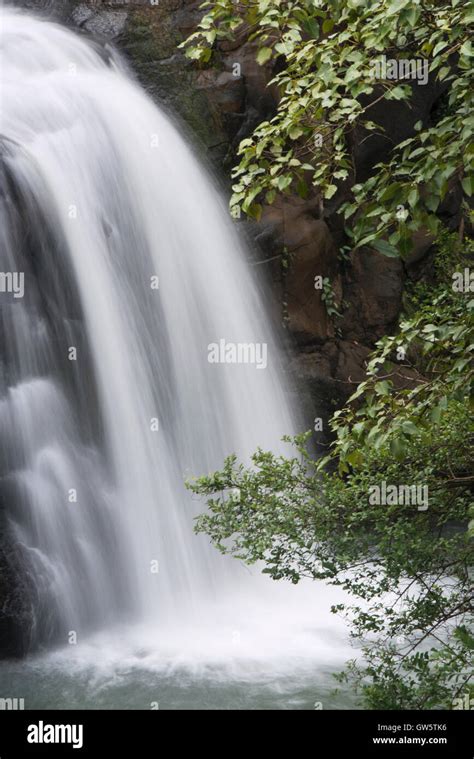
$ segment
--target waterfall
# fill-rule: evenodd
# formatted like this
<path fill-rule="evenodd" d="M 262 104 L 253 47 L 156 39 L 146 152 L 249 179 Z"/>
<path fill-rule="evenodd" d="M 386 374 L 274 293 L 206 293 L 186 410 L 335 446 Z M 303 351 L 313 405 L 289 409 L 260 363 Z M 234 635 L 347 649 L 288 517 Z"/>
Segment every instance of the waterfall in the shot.
<path fill-rule="evenodd" d="M 36 615 L 31 643 L 43 642 L 69 631 L 103 629 L 122 620 L 166 621 L 195 613 L 207 599 L 231 598 L 245 579 L 238 564 L 219 556 L 204 538 L 193 535 L 193 516 L 205 506 L 192 500 L 183 483 L 186 477 L 214 471 L 232 451 L 246 458 L 258 446 L 277 450 L 281 436 L 295 428 L 281 376 L 278 350 L 259 285 L 249 267 L 247 255 L 217 189 L 172 120 L 138 86 L 115 51 L 104 49 L 60 26 L 5 8 L 1 13 L 0 69 L 1 73 L 0 272 L 0 504 L 5 506 L 9 527 L 31 585 Z"/>

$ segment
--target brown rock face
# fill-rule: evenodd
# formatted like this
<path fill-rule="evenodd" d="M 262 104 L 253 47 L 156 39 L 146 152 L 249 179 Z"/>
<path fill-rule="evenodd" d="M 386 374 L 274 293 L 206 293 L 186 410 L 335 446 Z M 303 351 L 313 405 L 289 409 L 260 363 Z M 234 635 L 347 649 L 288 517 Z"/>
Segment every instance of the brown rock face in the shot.
<path fill-rule="evenodd" d="M 326 308 L 321 297 L 322 289 L 318 288 L 316 278 L 329 278 L 340 300 L 341 281 L 338 269 L 336 248 L 328 227 L 325 222 L 316 217 L 315 201 L 305 202 L 298 198 L 290 198 L 284 201 L 277 201 L 274 206 L 265 209 L 263 216 L 263 223 L 270 223 L 277 232 L 282 245 L 286 249 L 289 259 L 289 268 L 283 283 L 288 316 L 287 321 L 288 327 L 299 343 L 305 344 L 335 336 L 334 326 L 328 316 Z"/>
<path fill-rule="evenodd" d="M 229 113 L 238 114 L 242 112 L 244 106 L 245 92 L 242 79 L 227 71 L 221 72 L 213 70 L 206 70 L 199 73 L 196 82 L 196 86 L 200 89 L 204 91 L 209 99 L 209 103 L 213 110 L 216 114 Z"/>
<path fill-rule="evenodd" d="M 389 258 L 369 249 L 352 252 L 345 282 L 345 299 L 348 304 L 341 325 L 342 332 L 349 338 L 372 344 L 395 325 L 400 311 L 404 276 L 402 262 L 398 259 Z"/>

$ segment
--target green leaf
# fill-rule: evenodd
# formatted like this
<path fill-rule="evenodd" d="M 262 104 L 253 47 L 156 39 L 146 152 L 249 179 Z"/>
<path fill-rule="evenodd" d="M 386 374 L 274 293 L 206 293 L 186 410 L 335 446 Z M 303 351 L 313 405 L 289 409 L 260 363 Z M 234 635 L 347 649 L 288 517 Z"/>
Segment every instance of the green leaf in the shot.
<path fill-rule="evenodd" d="M 454 631 L 454 636 L 462 642 L 464 646 L 472 650 L 474 649 L 474 638 L 467 628 L 463 625 L 459 625 Z"/>
<path fill-rule="evenodd" d="M 380 253 L 387 257 L 396 258 L 400 257 L 398 250 L 388 242 L 384 240 L 374 240 L 369 245 Z"/>
<path fill-rule="evenodd" d="M 412 422 L 407 420 L 402 423 L 402 429 L 405 434 L 411 435 L 415 435 L 419 434 L 420 431 L 418 427 Z"/>
<path fill-rule="evenodd" d="M 386 96 L 385 94 L 386 99 L 391 99 L 400 100 L 407 99 L 410 93 L 406 90 L 406 84 L 404 87 L 400 86 L 396 86 L 393 88 L 387 91 Z"/>
<path fill-rule="evenodd" d="M 461 183 L 462 187 L 464 191 L 468 197 L 471 197 L 474 191 L 474 175 L 472 174 L 469 176 L 464 178 Z"/>
<path fill-rule="evenodd" d="M 415 187 L 409 192 L 408 197 L 408 202 L 411 208 L 414 208 L 417 204 L 419 200 L 419 193 L 418 188 Z"/>
<path fill-rule="evenodd" d="M 277 184 L 278 188 L 280 191 L 284 191 L 286 189 L 291 185 L 292 181 L 292 176 L 290 175 L 283 175 L 278 178 Z"/>
<path fill-rule="evenodd" d="M 428 209 L 434 213 L 438 209 L 439 203 L 439 198 L 434 195 L 428 195 L 425 199 L 425 203 Z"/>
<path fill-rule="evenodd" d="M 334 20 L 330 19 L 326 19 L 323 23 L 322 28 L 323 33 L 326 34 L 331 32 L 334 27 Z"/>
<path fill-rule="evenodd" d="M 329 199 L 333 197 L 337 191 L 337 189 L 338 189 L 336 185 L 331 184 L 325 189 L 324 194 L 325 199 Z"/>
<path fill-rule="evenodd" d="M 391 386 L 388 381 L 383 380 L 385 381 L 380 381 L 375 384 L 374 389 L 377 395 L 386 395 L 389 391 Z"/>
<path fill-rule="evenodd" d="M 288 134 L 292 140 L 296 140 L 303 135 L 303 130 L 300 126 L 296 126 L 296 125 L 291 127 Z"/>
<path fill-rule="evenodd" d="M 438 405 L 431 410 L 430 414 L 430 418 L 432 422 L 436 425 L 439 424 L 441 418 L 442 412 L 442 408 Z"/>
<path fill-rule="evenodd" d="M 253 218 L 257 221 L 259 221 L 261 217 L 262 213 L 263 210 L 261 205 L 257 203 L 256 204 L 252 204 L 247 210 L 247 214 L 252 218 Z"/>
<path fill-rule="evenodd" d="M 272 56 L 272 48 L 268 47 L 261 47 L 257 54 L 257 61 L 259 65 L 263 65 L 267 62 L 269 61 Z"/>
<path fill-rule="evenodd" d="M 403 440 L 398 437 L 393 437 L 390 441 L 390 450 L 393 456 L 397 459 L 404 455 L 404 447 Z"/>

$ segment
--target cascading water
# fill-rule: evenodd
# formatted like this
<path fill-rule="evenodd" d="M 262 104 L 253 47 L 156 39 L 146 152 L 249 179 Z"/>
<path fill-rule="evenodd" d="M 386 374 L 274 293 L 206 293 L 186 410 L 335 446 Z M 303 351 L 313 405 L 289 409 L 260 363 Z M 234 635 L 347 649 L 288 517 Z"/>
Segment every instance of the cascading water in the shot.
<path fill-rule="evenodd" d="M 81 634 L 136 620 L 157 630 L 198 623 L 209 603 L 224 617 L 226 604 L 237 603 L 241 586 L 252 578 L 235 563 L 222 558 L 191 530 L 196 506 L 182 484 L 186 476 L 212 471 L 231 451 L 245 457 L 258 446 L 276 449 L 283 434 L 293 431 L 292 415 L 280 377 L 278 352 L 258 287 L 245 261 L 245 254 L 217 192 L 175 126 L 126 73 L 120 58 L 60 27 L 7 9 L 1 13 L 1 273 L 24 273 L 24 296 L 0 292 L 0 500 L 7 505 L 9 525 L 34 588 L 35 625 L 32 642 L 43 642 L 72 630 Z M 266 361 L 248 363 L 210 363 L 208 345 L 221 342 L 267 347 Z"/>

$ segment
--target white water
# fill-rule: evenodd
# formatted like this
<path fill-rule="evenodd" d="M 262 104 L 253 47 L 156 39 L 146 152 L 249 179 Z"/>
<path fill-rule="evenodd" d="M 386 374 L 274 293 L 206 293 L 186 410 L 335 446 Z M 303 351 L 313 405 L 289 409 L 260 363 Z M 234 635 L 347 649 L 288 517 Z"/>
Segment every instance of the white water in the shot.
<path fill-rule="evenodd" d="M 3 364 L 0 374 L 0 494 L 8 504 L 9 520 L 35 588 L 36 626 L 32 642 L 45 642 L 51 637 L 66 643 L 67 631 L 76 630 L 84 659 L 123 661 L 125 650 L 140 651 L 137 634 L 144 640 L 144 658 L 156 663 L 246 660 L 304 662 L 329 659 L 331 629 L 326 609 L 336 599 L 315 586 L 304 589 L 276 587 L 221 556 L 192 532 L 193 516 L 205 506 L 192 501 L 183 484 L 184 477 L 214 471 L 232 451 L 246 458 L 257 446 L 277 450 L 281 436 L 296 428 L 282 381 L 278 351 L 258 287 L 246 263 L 246 255 L 220 197 L 174 124 L 128 76 L 115 52 L 107 61 L 85 40 L 56 25 L 5 9 L 1 14 L 1 133 L 4 165 L 0 271 L 25 271 L 25 297 L 0 308 Z M 269 366 L 208 364 L 208 345 L 222 338 L 233 343 L 267 343 Z M 68 646 L 57 655 L 76 662 L 77 652 Z M 77 362 L 67 359 L 70 346 L 77 347 Z M 151 419 L 159 418 L 159 432 L 150 431 Z M 159 276 L 159 290 L 150 287 L 152 276 Z M 70 489 L 77 489 L 77 503 L 69 502 Z M 159 573 L 151 572 L 152 561 L 159 561 Z"/>

